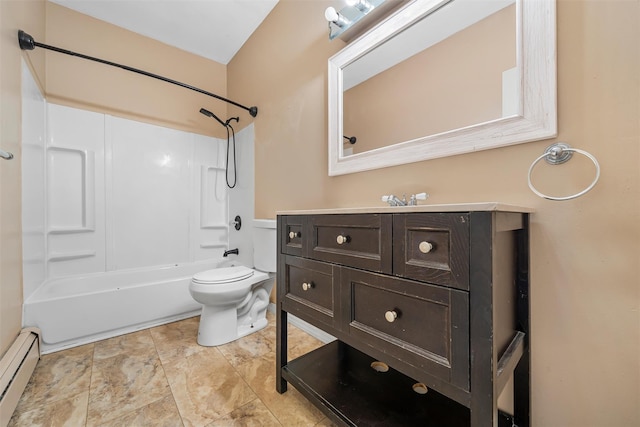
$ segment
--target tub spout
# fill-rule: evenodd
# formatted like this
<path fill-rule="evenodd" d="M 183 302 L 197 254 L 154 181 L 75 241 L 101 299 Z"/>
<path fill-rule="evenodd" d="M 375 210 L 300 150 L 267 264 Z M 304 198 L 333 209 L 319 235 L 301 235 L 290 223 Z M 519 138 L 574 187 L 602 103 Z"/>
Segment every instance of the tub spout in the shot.
<path fill-rule="evenodd" d="M 239 249 L 238 248 L 234 249 L 228 250 L 224 252 L 223 257 L 226 257 L 231 254 L 235 254 L 238 255 L 239 253 Z"/>

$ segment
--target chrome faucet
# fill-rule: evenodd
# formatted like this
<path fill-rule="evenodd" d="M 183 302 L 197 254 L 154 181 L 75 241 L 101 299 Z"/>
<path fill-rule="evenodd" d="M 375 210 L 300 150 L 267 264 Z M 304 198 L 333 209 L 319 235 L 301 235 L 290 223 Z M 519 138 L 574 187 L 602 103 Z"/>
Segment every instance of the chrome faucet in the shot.
<path fill-rule="evenodd" d="M 425 200 L 429 197 L 427 193 L 420 193 L 411 195 L 410 200 L 407 202 L 405 194 L 403 195 L 403 199 L 401 200 L 397 197 L 393 195 L 386 195 L 382 196 L 381 200 L 387 203 L 391 206 L 416 206 L 418 200 Z"/>
<path fill-rule="evenodd" d="M 401 200 L 397 197 L 393 195 L 383 195 L 381 199 L 382 201 L 387 203 L 391 206 L 406 206 L 407 204 L 406 198 L 407 197 L 403 196 L 403 200 Z"/>

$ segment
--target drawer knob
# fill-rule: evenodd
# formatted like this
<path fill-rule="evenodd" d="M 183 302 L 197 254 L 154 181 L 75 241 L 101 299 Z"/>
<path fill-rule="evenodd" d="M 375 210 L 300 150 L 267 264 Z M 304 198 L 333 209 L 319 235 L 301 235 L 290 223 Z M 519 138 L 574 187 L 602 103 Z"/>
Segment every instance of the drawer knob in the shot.
<path fill-rule="evenodd" d="M 392 310 L 385 312 L 385 319 L 390 323 L 394 322 L 398 316 L 397 312 L 393 310 Z"/>
<path fill-rule="evenodd" d="M 426 241 L 422 241 L 419 245 L 419 251 L 425 254 L 429 253 L 433 248 L 433 247 L 432 243 Z"/>
<path fill-rule="evenodd" d="M 415 392 L 423 395 L 427 393 L 429 391 L 428 390 L 427 386 L 423 383 L 415 383 L 412 387 L 414 391 Z"/>
<path fill-rule="evenodd" d="M 298 232 L 291 231 L 289 234 L 289 238 L 292 239 L 297 238 L 295 237 L 300 237 L 300 233 Z"/>
<path fill-rule="evenodd" d="M 346 235 L 338 235 L 336 239 L 337 243 L 341 245 L 350 241 L 350 236 Z"/>
<path fill-rule="evenodd" d="M 302 289 L 305 291 L 307 291 L 313 288 L 313 283 L 308 283 L 304 282 L 306 283 L 302 283 Z"/>

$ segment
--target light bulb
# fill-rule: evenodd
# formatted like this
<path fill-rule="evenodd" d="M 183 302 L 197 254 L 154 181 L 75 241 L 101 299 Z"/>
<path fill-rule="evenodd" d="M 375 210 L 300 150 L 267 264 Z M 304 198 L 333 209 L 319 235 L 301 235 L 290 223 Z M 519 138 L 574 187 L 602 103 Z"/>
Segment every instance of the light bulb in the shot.
<path fill-rule="evenodd" d="M 325 11 L 325 18 L 330 22 L 340 27 L 344 27 L 350 23 L 350 21 L 342 15 L 336 11 L 334 7 L 328 7 Z"/>
<path fill-rule="evenodd" d="M 334 7 L 328 7 L 325 11 L 325 17 L 327 21 L 331 22 L 335 22 L 339 19 L 339 15 L 338 13 Z"/>

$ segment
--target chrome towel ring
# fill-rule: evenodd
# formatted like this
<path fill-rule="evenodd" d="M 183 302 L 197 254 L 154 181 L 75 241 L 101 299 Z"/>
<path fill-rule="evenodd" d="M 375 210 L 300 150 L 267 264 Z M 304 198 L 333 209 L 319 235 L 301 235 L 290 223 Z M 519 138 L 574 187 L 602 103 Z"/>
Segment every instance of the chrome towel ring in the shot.
<path fill-rule="evenodd" d="M 567 143 L 555 143 L 546 148 L 543 154 L 534 160 L 529 169 L 528 174 L 528 184 L 530 189 L 537 195 L 548 200 L 559 201 L 563 201 L 573 199 L 584 195 L 594 187 L 598 181 L 600 176 L 600 165 L 594 156 L 583 150 L 572 148 Z M 542 193 L 535 188 L 531 179 L 532 172 L 537 163 L 544 158 L 547 163 L 554 165 L 562 164 L 570 160 L 574 152 L 581 154 L 587 157 L 594 163 L 596 170 L 595 178 L 589 186 L 583 190 L 573 195 L 561 197 L 550 196 Z"/>

